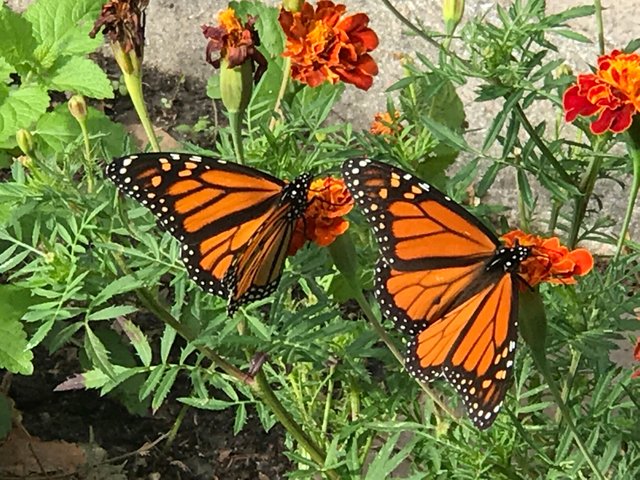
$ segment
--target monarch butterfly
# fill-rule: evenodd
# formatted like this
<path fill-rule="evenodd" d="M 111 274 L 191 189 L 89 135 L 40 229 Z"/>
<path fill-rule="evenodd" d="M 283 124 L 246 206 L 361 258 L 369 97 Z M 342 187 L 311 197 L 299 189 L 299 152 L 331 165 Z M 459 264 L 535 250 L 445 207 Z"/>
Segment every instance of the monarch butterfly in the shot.
<path fill-rule="evenodd" d="M 252 168 L 205 156 L 175 153 L 140 153 L 117 159 L 107 166 L 106 174 L 122 191 L 140 202 L 155 214 L 161 226 L 180 241 L 182 249 L 182 258 L 192 279 L 205 290 L 228 299 L 228 312 L 231 316 L 240 305 L 269 296 L 276 289 L 297 220 L 302 217 L 307 207 L 307 194 L 312 176 L 306 173 L 289 183 Z"/>
<path fill-rule="evenodd" d="M 410 174 L 387 164 L 357 158 L 346 161 L 342 167 L 345 182 L 372 226 L 382 254 L 377 264 L 375 292 L 384 315 L 391 318 L 399 329 L 412 337 L 409 341 L 405 362 L 407 370 L 420 380 L 429 381 L 442 376 L 458 391 L 473 423 L 480 429 L 488 428 L 495 419 L 510 383 L 517 336 L 518 281 L 517 268 L 530 254 L 530 247 L 516 245 L 512 248 L 504 247 L 491 231 L 452 199 Z"/>

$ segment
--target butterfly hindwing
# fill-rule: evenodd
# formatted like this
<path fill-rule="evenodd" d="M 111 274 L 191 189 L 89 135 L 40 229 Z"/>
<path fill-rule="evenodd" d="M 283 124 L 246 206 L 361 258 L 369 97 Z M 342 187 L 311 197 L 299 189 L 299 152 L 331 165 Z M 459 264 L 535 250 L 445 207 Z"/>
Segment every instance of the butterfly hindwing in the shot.
<path fill-rule="evenodd" d="M 250 276 L 245 278 L 241 259 L 259 232 L 262 238 L 274 237 L 285 243 L 290 240 L 290 234 L 282 235 L 280 230 L 289 231 L 306 208 L 306 194 L 311 177 L 304 175 L 289 184 L 266 173 L 234 163 L 199 155 L 175 153 L 143 153 L 116 159 L 107 167 L 106 174 L 119 188 L 151 210 L 156 216 L 160 225 L 180 241 L 183 259 L 190 275 L 196 283 L 208 292 L 230 298 L 230 312 L 244 302 L 261 298 L 271 293 L 277 284 L 284 263 L 278 255 L 268 286 L 257 283 L 263 278 Z M 265 264 L 275 258 L 271 248 L 279 252 L 289 247 L 272 242 L 255 243 L 251 260 L 263 268 L 270 268 Z M 240 292 L 235 282 L 246 285 Z"/>
<path fill-rule="evenodd" d="M 490 285 L 442 318 L 433 323 L 409 342 L 406 361 L 408 371 L 419 379 L 427 381 L 434 379 L 434 373 L 443 375 L 450 384 L 454 386 L 460 395 L 470 418 L 478 428 L 487 428 L 495 419 L 511 381 L 517 334 L 517 288 L 513 288 L 511 275 L 506 275 L 496 284 Z"/>

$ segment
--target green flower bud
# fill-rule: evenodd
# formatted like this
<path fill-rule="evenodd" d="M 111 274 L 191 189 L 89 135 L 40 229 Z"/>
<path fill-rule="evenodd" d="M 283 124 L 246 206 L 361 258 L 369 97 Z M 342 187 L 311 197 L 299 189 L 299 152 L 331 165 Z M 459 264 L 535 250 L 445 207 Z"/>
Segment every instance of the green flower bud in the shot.
<path fill-rule="evenodd" d="M 544 356 L 547 328 L 547 321 L 543 303 L 540 295 L 537 290 L 527 289 L 519 294 L 519 316 L 520 334 L 534 352 L 539 355 Z"/>
<path fill-rule="evenodd" d="M 34 140 L 32 134 L 28 131 L 24 129 L 21 129 L 16 132 L 16 139 L 19 147 L 26 156 L 32 157 L 34 152 Z"/>
<path fill-rule="evenodd" d="M 328 247 L 330 253 L 334 263 L 337 268 L 355 289 L 359 288 L 358 270 L 357 251 L 348 230 L 337 237 Z"/>
<path fill-rule="evenodd" d="M 442 5 L 442 9 L 445 26 L 445 33 L 448 35 L 452 35 L 456 27 L 462 18 L 465 4 L 464 0 L 443 0 Z"/>
<path fill-rule="evenodd" d="M 238 66 L 233 68 L 229 68 L 227 59 L 223 58 L 221 62 L 220 71 L 220 90 L 222 101 L 229 112 L 241 112 L 245 110 L 251 98 L 253 87 L 253 72 L 252 63 L 249 59 Z"/>
<path fill-rule="evenodd" d="M 87 106 L 84 97 L 81 95 L 74 95 L 69 99 L 68 103 L 68 107 L 71 113 L 78 122 L 82 122 L 86 119 L 87 113 Z"/>

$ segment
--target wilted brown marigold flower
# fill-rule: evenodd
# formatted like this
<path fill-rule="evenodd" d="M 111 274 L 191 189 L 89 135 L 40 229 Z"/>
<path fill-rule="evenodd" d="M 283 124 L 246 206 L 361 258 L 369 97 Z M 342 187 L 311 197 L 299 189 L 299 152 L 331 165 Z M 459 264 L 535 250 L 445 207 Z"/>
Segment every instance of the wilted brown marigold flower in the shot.
<path fill-rule="evenodd" d="M 391 118 L 391 114 L 385 111 L 385 112 L 376 113 L 370 128 L 370 133 L 377 135 L 394 135 L 402 131 L 402 125 L 397 121 L 400 117 L 400 112 L 395 111 L 394 119 Z"/>
<path fill-rule="evenodd" d="M 144 45 L 143 12 L 147 6 L 149 0 L 110 0 L 103 5 L 102 10 L 89 35 L 91 38 L 95 38 L 98 32 L 102 29 L 104 35 L 107 36 L 112 44 L 119 44 L 124 53 L 128 53 L 133 49 L 138 57 L 142 58 Z"/>
<path fill-rule="evenodd" d="M 206 51 L 206 61 L 216 68 L 220 68 L 222 59 L 227 59 L 229 69 L 242 65 L 249 59 L 254 61 L 257 65 L 254 74 L 254 80 L 258 81 L 266 69 L 267 61 L 257 48 L 260 44 L 259 38 L 254 26 L 256 18 L 249 15 L 243 27 L 233 8 L 227 8 L 218 14 L 219 25 L 215 26 L 202 25 L 202 31 L 205 37 L 209 40 Z M 219 58 L 214 58 L 215 52 L 220 52 Z"/>
<path fill-rule="evenodd" d="M 561 244 L 557 237 L 544 238 L 531 234 L 527 234 L 518 229 L 501 236 L 506 246 L 511 248 L 517 245 L 531 247 L 531 252 L 528 258 L 521 263 L 518 270 L 518 274 L 531 288 L 542 282 L 546 282 L 558 284 L 576 284 L 575 276 L 581 276 L 590 272 L 594 264 L 593 258 L 590 252 L 583 248 L 571 250 Z"/>
<path fill-rule="evenodd" d="M 318 246 L 327 246 L 348 229 L 350 223 L 343 217 L 352 209 L 354 202 L 352 197 L 345 185 L 343 180 L 331 177 L 315 179 L 311 184 L 308 193 L 308 199 L 309 205 L 303 217 L 298 220 L 290 245 L 288 254 L 293 255 L 308 240 L 315 242 Z"/>
<path fill-rule="evenodd" d="M 335 84 L 338 80 L 350 83 L 363 90 L 369 89 L 378 70 L 376 63 L 368 53 L 378 46 L 378 38 L 374 31 L 368 27 L 369 18 L 366 14 L 360 13 L 342 18 L 346 10 L 346 6 L 327 0 L 320 0 L 315 8 L 305 1 L 300 11 L 295 13 L 284 10 L 280 12 L 279 21 L 287 38 L 284 56 L 291 58 L 291 70 L 293 78 L 312 87 L 318 86 L 326 80 Z"/>

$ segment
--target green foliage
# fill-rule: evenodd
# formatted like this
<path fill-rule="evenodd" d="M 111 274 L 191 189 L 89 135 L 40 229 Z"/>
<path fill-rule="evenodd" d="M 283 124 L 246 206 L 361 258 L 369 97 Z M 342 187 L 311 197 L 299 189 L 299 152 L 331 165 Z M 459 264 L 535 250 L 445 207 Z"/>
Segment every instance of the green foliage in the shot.
<path fill-rule="evenodd" d="M 608 478 L 637 478 L 640 474 L 637 384 L 630 378 L 631 370 L 611 361 L 609 354 L 637 328 L 638 245 L 629 241 L 629 251 L 610 263 L 606 259 L 576 285 L 546 285 L 539 289 L 548 322 L 546 337 L 532 343 L 545 348 L 550 373 L 545 375 L 529 347 L 520 341 L 514 381 L 497 422 L 487 431 L 478 431 L 466 420 L 456 391 L 443 381 L 432 386 L 437 396 L 431 397 L 405 372 L 384 341 L 401 350 L 405 339 L 393 331 L 389 319 L 381 319 L 391 339 L 382 339 L 351 297 L 359 283 L 368 302 L 377 250 L 359 210 L 350 214 L 350 231 L 330 248 L 343 250 L 344 257 L 311 244 L 289 258 L 277 292 L 227 318 L 225 299 L 206 294 L 190 281 L 180 257 L 180 244 L 157 228 L 153 215 L 137 202 L 123 198 L 103 175 L 102 160 L 134 152 L 124 128 L 93 108 L 87 109 L 87 137 L 65 105 L 50 106 L 49 92 L 63 90 L 102 99 L 112 94 L 108 78 L 86 55 L 100 43 L 87 37 L 102 1 L 37 0 L 22 16 L 0 6 L 0 30 L 11 35 L 0 35 L 0 139 L 7 168 L 0 189 L 0 367 L 19 374 L 31 374 L 34 347 L 52 352 L 71 344 L 79 347 L 82 370 L 58 386 L 58 390 L 90 388 L 118 399 L 133 412 L 157 411 L 170 397 L 191 408 L 229 411 L 237 434 L 254 412 L 267 431 L 280 421 L 288 431 L 287 454 L 294 464 L 290 478 L 550 478 L 596 478 L 587 456 L 595 459 L 596 469 Z M 243 18 L 255 14 L 268 69 L 255 89 L 244 119 L 242 138 L 246 164 L 288 180 L 306 170 L 321 176 L 336 174 L 343 160 L 361 154 L 399 164 L 447 191 L 489 225 L 551 233 L 572 246 L 586 238 L 611 244 L 616 234 L 594 200 L 593 185 L 605 179 L 624 182 L 630 169 L 616 136 L 595 137 L 583 121 L 575 138 L 553 117 L 534 125 L 528 112 L 536 101 L 559 107 L 562 93 L 574 78 L 561 72 L 553 39 L 560 36 L 581 42 L 588 40 L 566 26 L 569 20 L 594 14 L 590 5 L 547 16 L 541 0 L 517 0 L 507 7 L 495 6 L 495 22 L 469 15 L 463 18 L 460 38 L 445 42 L 416 26 L 415 48 L 422 48 L 418 38 L 436 39 L 440 49 L 434 59 L 420 52 L 403 61 L 403 77 L 389 89 L 388 112 L 402 128 L 382 136 L 358 132 L 330 116 L 346 85 L 325 83 L 315 88 L 288 81 L 277 9 L 258 2 L 233 3 Z M 500 107 L 480 139 L 472 137 L 458 89 L 472 80 L 477 84 L 477 102 L 493 102 Z M 186 144 L 184 150 L 235 160 L 232 131 L 207 120 L 196 128 L 210 131 L 215 141 L 210 150 Z M 483 199 L 506 174 L 514 178 L 517 202 L 495 205 Z M 30 128 L 37 145 L 32 157 L 14 161 L 15 131 Z M 578 448 L 566 416 L 551 393 L 556 384 L 588 454 Z M 219 76 L 210 77 L 206 92 L 213 100 L 220 97 Z M 248 375 L 253 361 L 264 353 L 268 357 L 257 376 Z M 0 395 L 0 438 L 7 432 L 7 411 Z M 350 279 L 335 269 L 348 265 Z M 21 81 L 9 83 L 14 73 Z"/>
<path fill-rule="evenodd" d="M 0 8 L 0 81 L 0 148 L 12 148 L 16 145 L 14 135 L 19 128 L 31 128 L 45 112 L 50 102 L 48 91 L 56 91 L 77 93 L 96 98 L 113 98 L 111 84 L 106 75 L 95 63 L 84 56 L 100 46 L 101 38 L 91 39 L 88 34 L 103 2 L 99 0 L 36 0 L 21 16 L 3 4 Z M 13 72 L 19 77 L 19 82 L 5 83 Z"/>

